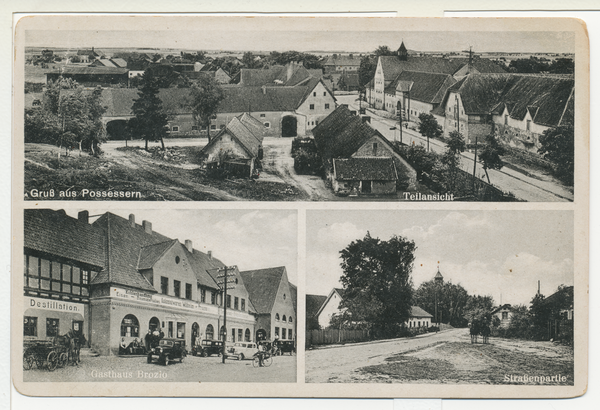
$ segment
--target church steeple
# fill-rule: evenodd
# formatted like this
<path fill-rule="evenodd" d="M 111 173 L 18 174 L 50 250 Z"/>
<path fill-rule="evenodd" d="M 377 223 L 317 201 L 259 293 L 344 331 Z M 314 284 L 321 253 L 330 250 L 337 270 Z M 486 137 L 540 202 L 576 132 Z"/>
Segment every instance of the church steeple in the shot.
<path fill-rule="evenodd" d="M 406 61 L 408 57 L 408 52 L 405 46 L 403 40 L 397 52 L 398 54 L 399 59 L 402 61 Z"/>
<path fill-rule="evenodd" d="M 439 267 L 438 265 L 438 269 L 436 274 L 434 278 L 435 283 L 438 284 L 443 284 L 443 277 L 441 273 L 440 272 Z"/>

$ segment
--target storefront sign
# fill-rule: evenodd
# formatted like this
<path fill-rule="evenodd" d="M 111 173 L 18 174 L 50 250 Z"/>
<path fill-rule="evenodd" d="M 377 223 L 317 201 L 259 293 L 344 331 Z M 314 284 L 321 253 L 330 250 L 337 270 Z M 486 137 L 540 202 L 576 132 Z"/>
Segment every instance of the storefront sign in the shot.
<path fill-rule="evenodd" d="M 84 314 L 84 305 L 82 304 L 63 301 L 30 297 L 25 296 L 25 310 L 32 308 L 54 311 L 67 312 L 77 313 Z"/>
<path fill-rule="evenodd" d="M 110 296 L 116 298 L 134 301 L 149 303 L 165 307 L 175 307 L 181 309 L 185 309 L 197 312 L 204 312 L 217 314 L 217 306 L 206 306 L 191 300 L 183 299 L 157 294 L 153 294 L 141 291 L 110 287 Z"/>

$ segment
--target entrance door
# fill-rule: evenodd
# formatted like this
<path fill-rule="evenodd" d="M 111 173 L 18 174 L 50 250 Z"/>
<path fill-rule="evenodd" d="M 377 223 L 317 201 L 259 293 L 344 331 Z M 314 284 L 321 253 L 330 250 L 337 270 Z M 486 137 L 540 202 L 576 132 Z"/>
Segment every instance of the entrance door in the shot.
<path fill-rule="evenodd" d="M 296 117 L 292 116 L 285 116 L 282 120 L 282 126 L 281 130 L 282 134 L 282 137 L 296 137 L 297 135 L 297 121 Z"/>
<path fill-rule="evenodd" d="M 361 192 L 364 193 L 371 193 L 371 182 L 373 181 L 361 181 Z"/>

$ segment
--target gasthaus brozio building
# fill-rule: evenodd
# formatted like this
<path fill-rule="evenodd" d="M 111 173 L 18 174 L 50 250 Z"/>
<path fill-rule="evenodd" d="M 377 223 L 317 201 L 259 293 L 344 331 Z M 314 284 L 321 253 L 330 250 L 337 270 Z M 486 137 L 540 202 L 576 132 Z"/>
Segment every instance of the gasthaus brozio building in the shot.
<path fill-rule="evenodd" d="M 76 220 L 63 211 L 43 210 L 25 210 L 24 239 L 25 271 L 24 278 L 25 307 L 24 316 L 24 339 L 47 339 L 73 331 L 83 333 L 92 349 L 102 355 L 117 354 L 122 338 L 128 344 L 137 337 L 142 342 L 148 331 L 161 330 L 165 336 L 185 340 L 188 351 L 197 339 L 223 339 L 223 299 L 217 281 L 218 270 L 226 266 L 209 252 L 205 253 L 197 251 L 189 239 L 182 243 L 153 231 L 151 222 L 136 223 L 133 213 L 126 219 L 109 212 L 105 213 L 90 224 L 88 211 L 81 211 Z M 260 275 L 242 275 L 236 266 L 231 266 L 230 279 L 235 285 L 227 293 L 227 342 L 257 341 L 257 333 L 264 334 L 259 327 L 260 316 L 253 304 L 265 305 L 262 300 L 252 300 L 243 279 L 264 282 Z M 295 314 L 294 297 L 277 301 L 276 305 L 286 312 L 288 317 Z M 280 340 L 295 340 L 295 316 L 286 326 L 293 325 L 294 330 L 279 335 Z M 272 291 L 280 294 L 281 289 L 290 287 L 284 267 L 280 267 L 283 283 Z M 253 295 L 270 300 L 283 299 L 277 294 L 271 295 L 266 291 Z"/>

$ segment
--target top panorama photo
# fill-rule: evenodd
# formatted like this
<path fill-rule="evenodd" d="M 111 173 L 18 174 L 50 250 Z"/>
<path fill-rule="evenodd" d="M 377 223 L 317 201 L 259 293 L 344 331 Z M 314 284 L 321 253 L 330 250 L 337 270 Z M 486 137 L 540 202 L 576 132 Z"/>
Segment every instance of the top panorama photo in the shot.
<path fill-rule="evenodd" d="M 405 30 L 401 18 L 390 30 L 361 29 L 361 24 L 335 21 L 336 30 L 327 31 L 327 23 L 307 23 L 305 30 L 283 29 L 263 35 L 254 22 L 254 31 L 232 17 L 218 24 L 195 25 L 188 30 L 139 27 L 137 31 L 26 29 L 21 50 L 24 74 L 24 200 L 313 201 L 515 201 L 549 202 L 574 200 L 575 106 L 575 33 L 571 31 L 431 31 Z M 261 29 L 276 19 L 262 19 Z"/>

